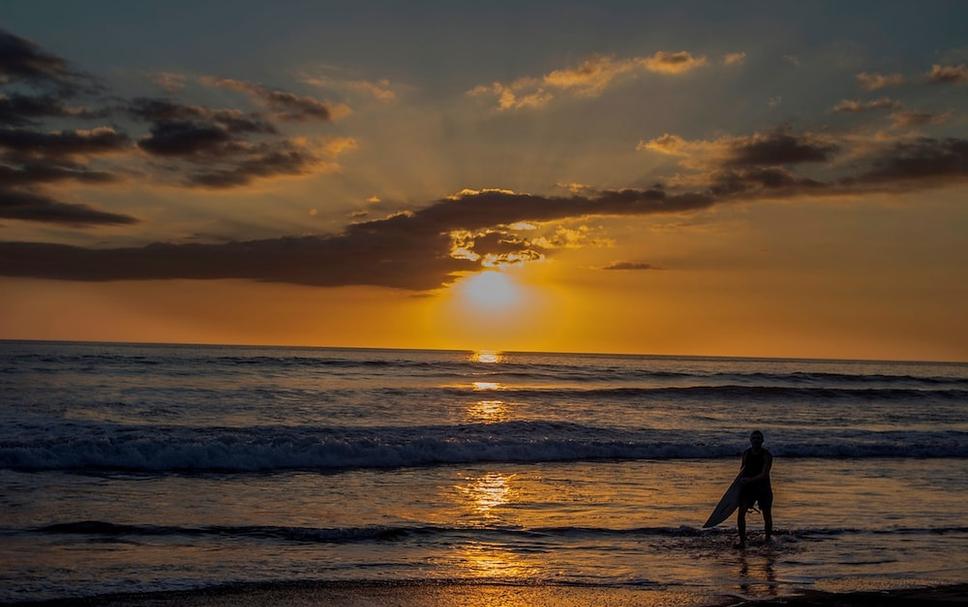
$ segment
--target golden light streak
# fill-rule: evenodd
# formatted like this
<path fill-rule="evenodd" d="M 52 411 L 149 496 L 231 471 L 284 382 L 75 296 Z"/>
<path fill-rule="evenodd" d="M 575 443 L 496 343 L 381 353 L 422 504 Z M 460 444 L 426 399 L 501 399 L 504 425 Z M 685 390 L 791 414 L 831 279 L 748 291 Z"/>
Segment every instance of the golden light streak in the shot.
<path fill-rule="evenodd" d="M 496 382 L 472 382 L 472 389 L 475 391 L 486 391 L 499 390 L 503 387 L 500 383 Z"/>
<path fill-rule="evenodd" d="M 468 407 L 467 412 L 467 417 L 472 421 L 487 423 L 496 423 L 508 420 L 510 416 L 507 405 L 503 400 L 479 400 Z"/>
<path fill-rule="evenodd" d="M 470 357 L 470 361 L 479 363 L 492 364 L 504 362 L 505 358 L 502 353 L 494 351 L 479 351 L 473 353 Z"/>

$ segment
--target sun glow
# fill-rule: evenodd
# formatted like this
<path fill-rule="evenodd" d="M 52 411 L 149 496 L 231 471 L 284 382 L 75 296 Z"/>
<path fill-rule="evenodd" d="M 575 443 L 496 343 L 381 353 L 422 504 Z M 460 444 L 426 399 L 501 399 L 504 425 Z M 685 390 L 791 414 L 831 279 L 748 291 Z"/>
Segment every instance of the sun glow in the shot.
<path fill-rule="evenodd" d="M 485 271 L 469 277 L 460 283 L 458 288 L 461 296 L 468 304 L 481 310 L 497 311 L 506 309 L 520 302 L 521 298 L 521 290 L 511 277 L 501 271 Z"/>

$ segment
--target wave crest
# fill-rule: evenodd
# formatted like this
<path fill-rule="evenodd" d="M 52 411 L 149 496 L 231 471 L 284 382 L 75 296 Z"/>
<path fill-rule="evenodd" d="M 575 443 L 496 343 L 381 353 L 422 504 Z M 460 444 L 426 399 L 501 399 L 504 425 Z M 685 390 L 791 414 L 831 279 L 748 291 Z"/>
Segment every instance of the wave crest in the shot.
<path fill-rule="evenodd" d="M 744 446 L 741 438 L 725 432 L 699 431 L 687 434 L 679 430 L 601 428 L 561 422 L 517 421 L 504 423 L 358 428 L 299 428 L 271 426 L 239 428 L 200 428 L 69 424 L 64 426 L 19 428 L 18 435 L 31 437 L 23 440 L 0 440 L 0 468 L 29 471 L 50 470 L 85 470 L 225 472 L 262 472 L 282 470 L 314 470 L 321 471 L 496 462 L 538 462 L 616 459 L 711 459 L 736 457 Z M 950 431 L 777 430 L 770 430 L 776 456 L 824 458 L 931 457 L 968 458 L 968 432 Z"/>

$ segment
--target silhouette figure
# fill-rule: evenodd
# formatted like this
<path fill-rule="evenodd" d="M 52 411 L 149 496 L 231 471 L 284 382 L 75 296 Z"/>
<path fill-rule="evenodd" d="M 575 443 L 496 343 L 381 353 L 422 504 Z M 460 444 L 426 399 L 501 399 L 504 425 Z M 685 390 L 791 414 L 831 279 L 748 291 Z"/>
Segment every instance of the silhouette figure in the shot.
<path fill-rule="evenodd" d="M 773 462 L 773 458 L 770 452 L 763 448 L 764 434 L 757 429 L 750 434 L 750 441 L 751 447 L 743 452 L 741 467 L 741 485 L 737 521 L 739 540 L 738 547 L 745 548 L 747 540 L 746 531 L 746 512 L 757 505 L 764 518 L 765 534 L 765 541 L 770 542 L 772 535 L 772 512 L 773 494 L 770 479 L 770 472 Z"/>

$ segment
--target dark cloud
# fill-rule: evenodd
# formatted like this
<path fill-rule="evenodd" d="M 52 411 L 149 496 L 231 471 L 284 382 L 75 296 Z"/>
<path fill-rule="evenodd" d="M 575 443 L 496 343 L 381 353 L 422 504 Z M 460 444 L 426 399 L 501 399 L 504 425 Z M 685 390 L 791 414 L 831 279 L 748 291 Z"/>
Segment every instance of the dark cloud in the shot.
<path fill-rule="evenodd" d="M 670 196 L 658 189 L 603 192 L 595 197 L 547 197 L 496 191 L 465 193 L 459 197 L 439 200 L 416 212 L 350 225 L 339 235 L 273 239 L 219 244 L 153 244 L 142 247 L 97 249 L 38 243 L 0 243 L 0 275 L 7 275 L 90 281 L 191 278 L 204 279 L 235 278 L 324 286 L 375 285 L 415 290 L 435 289 L 461 271 L 471 271 L 481 266 L 473 260 L 451 257 L 452 231 L 476 229 L 526 220 L 540 221 L 587 215 L 660 213 L 703 208 L 715 202 L 710 196 L 695 195 Z M 528 243 L 497 235 L 481 240 L 481 251 L 530 256 L 537 253 Z"/>
<path fill-rule="evenodd" d="M 55 55 L 48 53 L 32 42 L 4 30 L 0 30 L 0 84 L 22 79 L 36 84 L 52 83 L 62 85 L 72 85 L 84 76 L 69 67 L 65 60 Z"/>
<path fill-rule="evenodd" d="M 660 187 L 604 191 L 589 195 L 545 196 L 496 190 L 465 191 L 455 196 L 437 200 L 416 211 L 349 225 L 341 234 L 214 244 L 153 244 L 142 247 L 95 249 L 40 243 L 0 243 L 0 275 L 25 276 L 90 281 L 187 278 L 202 279 L 231 278 L 325 286 L 374 285 L 415 290 L 435 289 L 462 272 L 478 270 L 484 262 L 499 263 L 539 258 L 545 251 L 508 228 L 518 222 L 549 222 L 593 216 L 643 215 L 697 211 L 728 202 L 783 198 L 804 195 L 835 195 L 906 191 L 968 180 L 968 140 L 922 138 L 893 144 L 876 153 L 856 175 L 823 182 L 806 178 L 775 166 L 724 167 L 712 177 L 708 188 L 676 193 Z M 801 152 L 796 158 L 811 157 Z"/>
<path fill-rule="evenodd" d="M 214 188 L 226 188 L 244 185 L 255 179 L 283 175 L 299 175 L 309 173 L 312 167 L 318 163 L 319 159 L 309 151 L 295 146 L 287 141 L 259 146 L 245 157 L 227 168 L 219 168 L 191 173 L 187 179 L 191 185 Z"/>
<path fill-rule="evenodd" d="M 968 65 L 964 64 L 946 66 L 935 64 L 927 75 L 929 82 L 940 84 L 953 84 L 968 83 Z"/>
<path fill-rule="evenodd" d="M 224 78 L 205 78 L 204 81 L 214 86 L 226 88 L 243 92 L 259 100 L 271 109 L 279 119 L 289 121 L 301 121 L 312 120 L 329 121 L 332 117 L 332 109 L 324 102 L 313 97 L 300 95 L 284 90 L 270 88 L 260 84 L 232 79 Z"/>
<path fill-rule="evenodd" d="M 227 79 L 203 79 L 209 84 L 240 90 L 262 103 L 266 110 L 256 112 L 191 104 L 164 97 L 111 98 L 109 108 L 93 109 L 72 101 L 77 96 L 104 92 L 93 78 L 74 69 L 66 60 L 46 51 L 30 41 L 0 30 L 0 86 L 10 85 L 18 89 L 0 91 L 0 187 L 15 187 L 18 193 L 44 198 L 43 193 L 30 190 L 46 183 L 69 180 L 81 183 L 104 183 L 117 179 L 112 173 L 80 162 L 96 155 L 139 149 L 157 161 L 149 164 L 149 173 L 188 187 L 225 188 L 241 186 L 264 177 L 307 174 L 338 152 L 320 151 L 321 158 L 307 145 L 279 134 L 276 121 L 330 120 L 331 109 L 318 99 L 247 82 Z M 109 116 L 127 118 L 144 125 L 133 138 L 116 127 L 39 129 L 45 119 L 89 119 Z"/>
<path fill-rule="evenodd" d="M 116 214 L 98 210 L 86 205 L 58 201 L 37 193 L 0 188 L 0 218 L 23 220 L 58 224 L 81 227 L 97 225 L 122 225 L 136 223 L 137 219 L 128 215 Z M 18 263 L 18 258 L 8 258 L 3 261 L 4 266 L 22 263 L 35 268 L 36 260 L 21 256 Z"/>
<path fill-rule="evenodd" d="M 117 180 L 116 176 L 108 172 L 92 170 L 86 166 L 73 163 L 32 162 L 28 161 L 21 163 L 17 167 L 2 163 L 4 159 L 0 158 L 0 187 L 23 186 L 71 180 L 84 183 L 107 183 Z"/>
<path fill-rule="evenodd" d="M 37 243 L 0 243 L 0 274 L 74 280 L 99 281 L 134 279 L 216 279 L 231 278 L 323 286 L 356 285 L 376 285 L 417 290 L 431 289 L 439 286 L 443 278 L 456 271 L 474 269 L 471 262 L 433 253 L 445 249 L 449 240 L 445 235 L 429 240 L 414 240 L 399 232 L 381 242 L 348 233 L 342 236 L 289 238 L 219 244 L 155 244 L 137 248 L 95 249 Z"/>
<path fill-rule="evenodd" d="M 616 262 L 601 268 L 603 270 L 628 270 L 632 271 L 655 270 L 660 269 L 651 264 L 639 262 L 632 262 L 626 261 L 624 262 Z"/>
<path fill-rule="evenodd" d="M 771 166 L 813 162 L 823 162 L 829 160 L 838 150 L 838 146 L 815 138 L 778 131 L 764 134 L 758 134 L 735 143 L 728 164 L 734 166 Z"/>
<path fill-rule="evenodd" d="M 0 29 L 0 85 L 11 85 L 19 90 L 0 93 L 0 170 L 0 218 L 83 227 L 97 225 L 123 225 L 137 222 L 136 218 L 95 209 L 87 205 L 60 201 L 38 190 L 45 184 L 68 181 L 91 184 L 107 183 L 116 180 L 116 175 L 88 166 L 85 161 L 90 157 L 130 149 L 131 142 L 127 135 L 112 128 L 41 130 L 8 127 L 37 127 L 44 118 L 81 119 L 101 118 L 108 114 L 107 110 L 95 110 L 69 101 L 78 95 L 99 92 L 100 88 L 94 79 L 72 68 L 64 59 L 43 50 L 34 43 Z M 28 94 L 23 92 L 24 87 L 33 90 Z"/>
<path fill-rule="evenodd" d="M 36 189 L 45 184 L 68 181 L 91 184 L 110 183 L 118 178 L 112 173 L 95 169 L 76 159 L 126 149 L 131 145 L 127 136 L 107 127 L 89 130 L 65 130 L 46 133 L 23 129 L 0 129 L 0 217 L 81 227 L 93 225 L 119 225 L 135 223 L 134 217 L 98 210 L 86 205 L 58 201 Z"/>
<path fill-rule="evenodd" d="M 254 138 L 261 135 L 276 135 L 277 131 L 270 121 L 260 114 L 230 109 L 217 109 L 182 104 L 164 99 L 141 98 L 133 101 L 126 110 L 138 119 L 153 122 L 148 135 L 138 140 L 138 146 L 150 154 L 180 161 L 181 165 L 175 168 L 182 176 L 181 184 L 189 186 L 221 189 L 246 185 L 256 179 L 282 175 L 300 175 L 309 173 L 321 160 L 308 149 L 282 137 Z"/>
<path fill-rule="evenodd" d="M 15 93 L 8 95 L 0 94 L 0 124 L 11 126 L 24 126 L 37 125 L 37 118 L 51 117 L 84 118 L 82 119 L 100 118 L 108 115 L 106 110 L 94 110 L 84 107 L 67 105 L 63 99 L 55 95 L 50 94 L 42 95 L 26 95 Z"/>
<path fill-rule="evenodd" d="M 799 177 L 787 170 L 775 167 L 756 167 L 751 169 L 739 170 L 730 169 L 716 172 L 712 174 L 709 189 L 715 195 L 721 197 L 735 196 L 754 192 L 778 194 L 782 191 L 801 191 L 822 189 L 824 184 L 812 179 Z"/>
<path fill-rule="evenodd" d="M 0 148 L 14 153 L 35 155 L 49 158 L 76 155 L 102 154 L 124 150 L 130 146 L 130 140 L 127 135 L 107 126 L 91 129 L 79 129 L 43 132 L 21 129 L 0 129 Z"/>
<path fill-rule="evenodd" d="M 938 139 L 928 138 L 920 138 L 915 140 L 896 143 L 873 159 L 871 169 L 854 179 L 845 179 L 844 183 L 894 184 L 900 187 L 910 187 L 914 185 L 927 185 L 968 179 L 968 140 L 955 138 Z"/>
<path fill-rule="evenodd" d="M 237 141 L 228 131 L 215 125 L 195 122 L 181 121 L 162 121 L 151 127 L 149 135 L 139 139 L 138 146 L 147 152 L 161 156 L 188 156 L 204 154 L 212 154 L 217 152 L 232 153 L 233 150 L 228 149 L 229 145 Z"/>
<path fill-rule="evenodd" d="M 133 99 L 125 110 L 134 117 L 140 120 L 157 123 L 191 123 L 221 129 L 228 133 L 256 133 L 275 134 L 276 130 L 272 123 L 263 116 L 256 113 L 247 113 L 240 110 L 228 108 L 208 108 L 203 106 L 183 104 L 168 99 L 144 98 Z"/>

